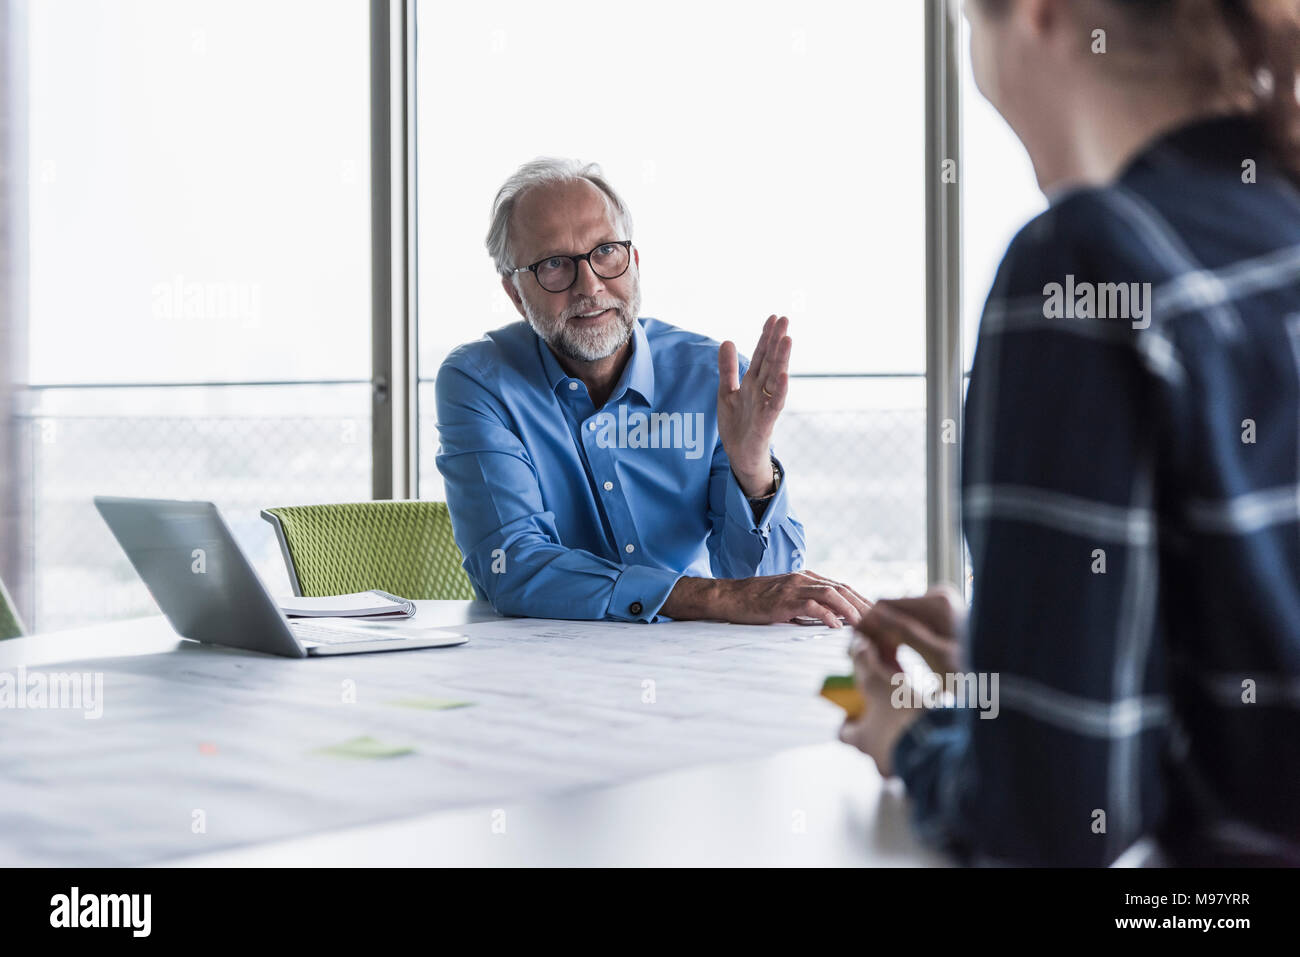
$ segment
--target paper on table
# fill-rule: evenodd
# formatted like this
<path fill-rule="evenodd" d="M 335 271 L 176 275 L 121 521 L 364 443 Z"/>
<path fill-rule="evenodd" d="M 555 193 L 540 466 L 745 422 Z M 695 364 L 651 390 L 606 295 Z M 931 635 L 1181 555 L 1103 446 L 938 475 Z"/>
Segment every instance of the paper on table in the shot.
<path fill-rule="evenodd" d="M 189 645 L 172 653 L 58 664 L 58 672 L 93 672 L 103 676 L 102 717 L 88 721 L 79 710 L 10 709 L 0 741 L 0 803 L 7 823 L 0 831 L 0 864 L 115 866 L 148 863 L 216 849 L 389 819 L 413 809 L 516 804 L 572 789 L 610 785 L 692 764 L 763 756 L 785 748 L 832 740 L 844 714 L 815 693 L 825 675 L 845 669 L 848 631 L 792 625 L 738 626 L 708 622 L 627 623 L 501 619 L 449 627 L 472 638 L 452 653 L 415 651 L 299 661 Z M 361 738 L 373 739 L 361 758 L 395 747 L 412 750 L 391 760 L 346 761 L 325 759 L 319 752 Z M 472 702 L 474 707 L 395 706 L 395 702 Z M 207 826 L 201 834 L 190 825 L 200 810 Z"/>

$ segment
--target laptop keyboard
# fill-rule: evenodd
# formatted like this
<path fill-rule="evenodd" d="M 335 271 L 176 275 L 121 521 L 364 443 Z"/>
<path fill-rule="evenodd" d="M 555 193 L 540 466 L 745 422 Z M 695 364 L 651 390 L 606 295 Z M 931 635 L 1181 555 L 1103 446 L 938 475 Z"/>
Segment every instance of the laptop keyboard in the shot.
<path fill-rule="evenodd" d="M 302 640 L 317 644 L 327 645 L 350 644 L 366 641 L 399 641 L 410 636 L 357 630 L 349 630 L 307 622 L 294 621 L 290 625 L 296 637 Z"/>

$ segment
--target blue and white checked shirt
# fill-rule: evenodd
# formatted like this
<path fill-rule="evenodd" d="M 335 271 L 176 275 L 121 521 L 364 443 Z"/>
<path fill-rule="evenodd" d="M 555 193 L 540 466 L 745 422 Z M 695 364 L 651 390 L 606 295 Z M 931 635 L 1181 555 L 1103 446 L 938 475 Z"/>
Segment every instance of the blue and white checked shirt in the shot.
<path fill-rule="evenodd" d="M 718 342 L 648 318 L 634 323 L 634 351 L 604 408 L 596 410 L 582 380 L 569 376 L 527 323 L 515 322 L 450 352 L 435 380 L 440 447 L 436 462 L 444 481 L 454 534 L 471 580 L 499 613 L 544 618 L 654 621 L 677 580 L 683 576 L 733 578 L 789 572 L 803 567 L 804 529 L 790 510 L 787 478 L 758 518 L 735 478 L 717 432 Z"/>
<path fill-rule="evenodd" d="M 909 787 L 921 833 L 974 861 L 1078 865 L 1107 865 L 1139 836 L 1152 834 L 1179 863 L 1300 862 L 1300 194 L 1269 161 L 1259 130 L 1246 118 L 1219 118 L 1190 125 L 1158 139 L 1109 186 L 1069 191 L 1012 241 L 985 307 L 966 405 L 963 463 L 964 520 L 975 573 L 966 666 L 1000 674 L 1000 715 L 991 721 L 957 708 L 929 712 L 899 740 L 894 765 Z M 1149 329 L 1116 318 L 1044 318 L 1045 286 L 1150 282 L 1155 294 Z"/>

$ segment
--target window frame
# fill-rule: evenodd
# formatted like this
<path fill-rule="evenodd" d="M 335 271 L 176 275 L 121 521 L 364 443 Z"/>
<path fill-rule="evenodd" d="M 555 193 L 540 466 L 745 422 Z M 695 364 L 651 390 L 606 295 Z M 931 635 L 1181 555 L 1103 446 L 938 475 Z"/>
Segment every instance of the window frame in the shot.
<path fill-rule="evenodd" d="M 419 379 L 417 337 L 418 296 L 417 255 L 416 0 L 371 0 L 372 243 L 373 483 L 375 499 L 418 497 L 418 413 Z M 963 385 L 961 312 L 962 258 L 960 175 L 945 183 L 945 160 L 960 170 L 961 95 L 960 0 L 925 0 L 926 258 L 926 549 L 929 582 L 963 586 L 965 560 L 960 520 L 959 468 Z"/>

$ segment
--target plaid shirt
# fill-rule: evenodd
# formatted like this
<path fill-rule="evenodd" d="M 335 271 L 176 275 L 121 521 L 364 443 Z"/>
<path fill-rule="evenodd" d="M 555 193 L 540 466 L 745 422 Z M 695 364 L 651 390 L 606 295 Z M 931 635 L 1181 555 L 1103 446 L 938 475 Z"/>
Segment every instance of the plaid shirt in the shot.
<path fill-rule="evenodd" d="M 1000 712 L 992 721 L 953 707 L 928 712 L 900 738 L 893 759 L 911 794 L 919 831 L 969 861 L 1069 865 L 1107 865 L 1139 837 L 1153 836 L 1175 863 L 1300 863 L 1300 224 L 1300 194 L 1268 160 L 1261 133 L 1248 118 L 1220 118 L 1195 123 L 1159 138 L 1107 186 L 1066 192 L 1018 234 L 1007 251 L 986 304 L 966 404 L 962 478 L 964 521 L 974 571 L 974 593 L 966 639 L 967 668 L 999 674 Z M 1115 317 L 1115 283 L 1151 283 L 1154 304 L 1145 316 Z M 1078 297 L 1098 289 L 1092 316 L 1057 317 L 1054 282 Z"/>

